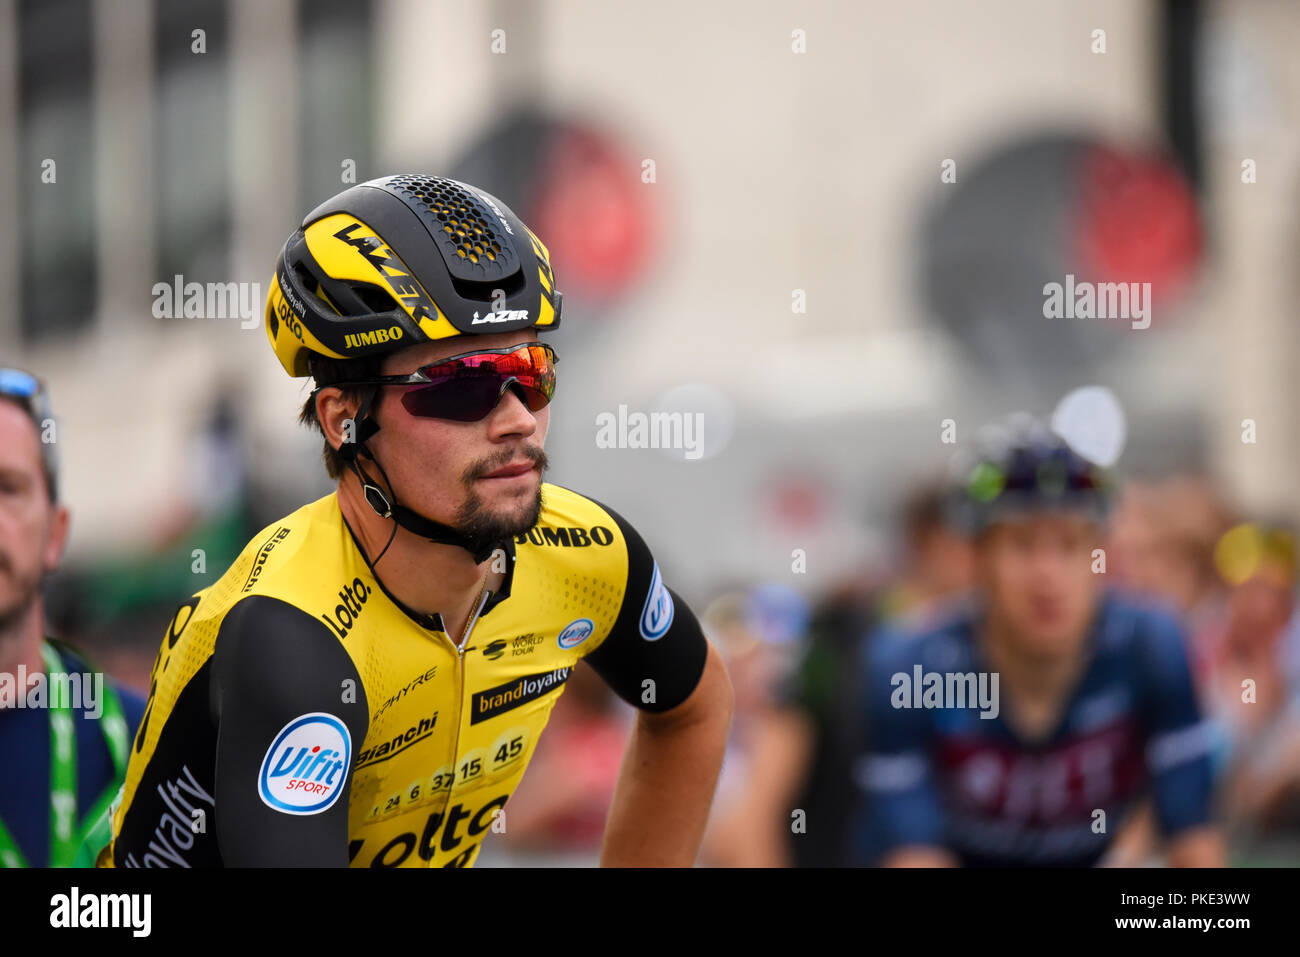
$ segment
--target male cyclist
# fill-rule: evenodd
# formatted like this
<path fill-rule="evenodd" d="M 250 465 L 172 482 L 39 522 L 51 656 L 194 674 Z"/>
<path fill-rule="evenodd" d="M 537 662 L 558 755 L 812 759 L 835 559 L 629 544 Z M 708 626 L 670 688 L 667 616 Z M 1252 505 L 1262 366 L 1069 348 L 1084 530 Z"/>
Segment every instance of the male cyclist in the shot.
<path fill-rule="evenodd" d="M 88 865 L 92 858 L 79 856 L 83 841 L 123 782 L 129 744 L 145 706 L 140 696 L 116 686 L 71 649 L 46 637 L 42 585 L 60 562 L 66 542 L 70 515 L 59 499 L 55 447 L 48 432 L 53 422 L 45 389 L 29 372 L 0 367 L 0 750 L 7 771 L 0 779 L 0 867 L 59 867 Z"/>
<path fill-rule="evenodd" d="M 858 861 L 897 866 L 1089 866 L 1100 862 L 1122 824 L 1150 799 L 1171 865 L 1221 866 L 1224 850 L 1210 819 L 1212 735 L 1195 699 L 1181 627 L 1164 612 L 1103 588 L 1104 522 L 1111 497 L 1111 477 L 1043 427 L 1020 421 L 962 468 L 962 522 L 974 538 L 976 586 L 971 601 L 920 633 L 867 648 L 863 705 L 868 750 L 855 770 L 863 792 L 858 821 Z"/>
<path fill-rule="evenodd" d="M 544 245 L 504 204 L 476 187 L 438 177 L 400 174 L 349 188 L 311 212 L 283 247 L 267 302 L 265 332 L 289 375 L 314 377 L 316 386 L 300 417 L 324 435 L 324 458 L 338 489 L 259 532 L 222 578 L 180 607 L 155 662 L 148 712 L 134 745 L 112 845 L 99 859 L 117 866 L 283 865 L 405 867 L 473 865 L 487 832 L 509 829 L 505 808 L 564 684 L 581 658 L 639 712 L 607 823 L 601 862 L 607 865 L 691 865 L 698 849 L 722 757 L 731 710 L 731 685 L 690 610 L 666 584 L 640 535 L 616 512 L 576 492 L 541 481 L 556 357 L 535 335 L 559 324 L 561 303 Z"/>

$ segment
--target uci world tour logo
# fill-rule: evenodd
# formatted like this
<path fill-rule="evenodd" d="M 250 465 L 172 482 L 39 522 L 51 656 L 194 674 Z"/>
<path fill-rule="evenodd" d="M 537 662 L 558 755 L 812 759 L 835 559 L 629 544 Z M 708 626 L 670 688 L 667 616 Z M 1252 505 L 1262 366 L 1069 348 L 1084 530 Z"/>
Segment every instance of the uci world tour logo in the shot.
<path fill-rule="evenodd" d="M 291 721 L 282 728 L 266 752 L 258 777 L 258 791 L 262 801 L 275 810 L 294 815 L 311 815 L 326 811 L 342 793 L 347 768 L 350 764 L 350 733 L 342 721 L 330 713 L 307 713 Z"/>
<path fill-rule="evenodd" d="M 646 641 L 655 641 L 663 637 L 671 625 L 674 613 L 674 608 L 671 595 L 664 583 L 656 561 L 651 584 L 640 620 L 640 633 Z"/>

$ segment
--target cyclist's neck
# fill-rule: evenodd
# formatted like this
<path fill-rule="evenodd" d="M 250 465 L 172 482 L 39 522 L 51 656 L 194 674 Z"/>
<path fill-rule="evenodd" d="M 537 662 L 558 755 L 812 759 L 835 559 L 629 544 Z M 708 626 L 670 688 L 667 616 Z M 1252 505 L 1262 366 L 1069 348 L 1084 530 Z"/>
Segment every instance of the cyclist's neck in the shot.
<path fill-rule="evenodd" d="M 413 612 L 424 615 L 441 615 L 448 632 L 455 639 L 463 630 L 470 606 L 484 587 L 497 590 L 504 575 L 493 569 L 492 558 L 478 565 L 468 552 L 456 546 L 434 543 L 399 528 L 393 537 L 394 521 L 379 517 L 364 500 L 356 481 L 340 483 L 337 498 L 340 509 L 374 575 L 391 595 Z"/>
<path fill-rule="evenodd" d="M 1007 690 L 1024 697 L 1053 698 L 1067 690 L 1087 662 L 1088 655 L 1087 628 L 1076 638 L 1060 642 L 1056 649 L 1036 648 L 998 615 L 995 609 L 986 606 L 984 614 L 978 624 L 978 637 L 983 655 L 991 668 L 1000 673 L 1000 680 Z"/>

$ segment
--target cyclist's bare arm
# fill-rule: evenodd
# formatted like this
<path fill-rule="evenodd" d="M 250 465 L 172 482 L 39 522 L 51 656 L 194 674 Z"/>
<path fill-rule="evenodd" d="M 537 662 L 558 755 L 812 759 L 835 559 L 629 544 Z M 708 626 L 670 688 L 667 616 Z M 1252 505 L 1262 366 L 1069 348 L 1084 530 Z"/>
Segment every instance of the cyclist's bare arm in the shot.
<path fill-rule="evenodd" d="M 731 684 L 718 652 L 710 645 L 704 671 L 696 688 L 685 702 L 668 712 L 639 714 L 614 795 L 602 849 L 601 866 L 692 866 L 701 843 L 725 747 L 731 717 L 733 694 Z"/>
<path fill-rule="evenodd" d="M 691 609 L 663 583 L 657 564 L 638 532 L 608 506 L 600 505 L 620 527 L 627 549 L 627 585 L 618 617 L 604 641 L 585 658 L 611 689 L 640 712 L 623 762 L 607 822 L 601 860 L 603 866 L 691 866 L 698 854 L 725 748 L 733 702 L 732 688 L 719 654 L 709 645 Z"/>
<path fill-rule="evenodd" d="M 1167 846 L 1167 859 L 1170 867 L 1222 867 L 1226 865 L 1226 849 L 1219 829 L 1213 826 L 1207 825 L 1182 832 L 1169 839 Z"/>
<path fill-rule="evenodd" d="M 932 846 L 911 845 L 898 848 L 887 854 L 879 863 L 884 867 L 957 867 L 958 863 L 955 857 L 944 848 Z"/>

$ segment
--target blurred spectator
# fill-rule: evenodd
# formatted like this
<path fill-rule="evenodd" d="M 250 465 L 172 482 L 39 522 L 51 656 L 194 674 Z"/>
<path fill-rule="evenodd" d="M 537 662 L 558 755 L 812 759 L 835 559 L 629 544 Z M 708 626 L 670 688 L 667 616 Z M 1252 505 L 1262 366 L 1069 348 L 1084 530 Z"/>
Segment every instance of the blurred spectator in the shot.
<path fill-rule="evenodd" d="M 106 679 L 71 648 L 47 639 L 42 585 L 61 560 L 68 533 L 69 512 L 59 501 L 53 441 L 56 435 L 44 391 L 36 380 L 20 370 L 4 369 L 0 371 L 0 752 L 7 764 L 0 785 L 0 867 L 88 866 L 98 846 L 83 850 L 83 843 L 124 780 L 127 752 L 144 710 L 144 700 Z"/>
<path fill-rule="evenodd" d="M 808 833 L 794 836 L 791 854 L 795 867 L 849 866 L 849 829 L 853 806 L 849 769 L 862 744 L 856 737 L 857 688 L 854 678 L 863 639 L 875 643 L 928 617 L 941 605 L 970 588 L 973 576 L 970 543 L 951 529 L 945 515 L 946 490 L 942 481 L 921 482 L 901 506 L 898 576 L 883 583 L 864 573 L 828 593 L 814 610 L 802 659 L 779 695 L 792 729 L 802 725 L 810 753 L 793 763 L 807 768 L 793 804 L 807 813 Z"/>
<path fill-rule="evenodd" d="M 1225 588 L 1215 569 L 1213 555 L 1215 544 L 1231 524 L 1229 510 L 1206 479 L 1185 474 L 1156 481 L 1130 481 L 1125 485 L 1114 521 L 1110 545 L 1109 573 L 1121 583 L 1170 603 L 1179 614 L 1189 634 L 1193 666 L 1198 675 L 1203 673 L 1208 647 L 1216 641 L 1215 634 L 1223 627 Z"/>
<path fill-rule="evenodd" d="M 780 708 L 776 690 L 789 678 L 794 660 L 794 643 L 806 630 L 809 610 L 803 599 L 789 587 L 768 585 L 720 596 L 708 606 L 700 619 L 706 634 L 723 655 L 735 694 L 735 707 L 728 745 L 699 859 L 701 865 L 724 867 L 774 867 L 791 865 L 790 834 L 801 840 L 804 832 L 823 825 L 794 802 L 811 742 L 809 726 L 798 713 Z"/>
<path fill-rule="evenodd" d="M 1225 771 L 1220 795 L 1236 853 L 1257 857 L 1262 842 L 1289 841 L 1293 850 L 1300 841 L 1300 691 L 1286 667 L 1283 645 L 1296 616 L 1297 549 L 1295 531 L 1282 524 L 1242 523 L 1223 536 L 1213 554 L 1221 575 L 1230 585 L 1227 625 L 1209 654 L 1206 677 L 1210 707 L 1219 720 L 1223 736 L 1221 760 Z"/>
<path fill-rule="evenodd" d="M 881 617 L 905 625 L 927 616 L 942 602 L 969 589 L 972 584 L 972 552 L 970 542 L 955 531 L 947 520 L 945 484 L 932 480 L 922 484 L 903 502 L 901 522 L 902 539 L 901 570 L 900 577 L 885 590 L 879 610 Z"/>

